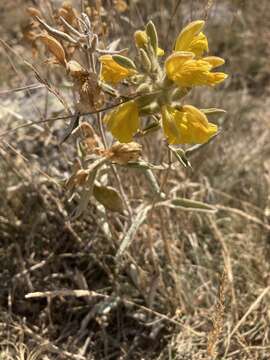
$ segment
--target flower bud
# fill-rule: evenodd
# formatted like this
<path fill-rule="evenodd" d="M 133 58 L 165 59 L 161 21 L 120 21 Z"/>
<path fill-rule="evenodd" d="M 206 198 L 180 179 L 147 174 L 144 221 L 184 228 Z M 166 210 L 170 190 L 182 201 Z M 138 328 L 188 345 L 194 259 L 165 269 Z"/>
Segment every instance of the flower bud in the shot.
<path fill-rule="evenodd" d="M 148 38 L 146 32 L 141 30 L 139 30 L 134 33 L 134 39 L 135 43 L 138 48 L 142 48 L 145 47 L 148 42 Z"/>
<path fill-rule="evenodd" d="M 151 62 L 145 50 L 141 48 L 140 51 L 140 53 L 141 63 L 145 71 L 148 72 L 151 70 Z"/>

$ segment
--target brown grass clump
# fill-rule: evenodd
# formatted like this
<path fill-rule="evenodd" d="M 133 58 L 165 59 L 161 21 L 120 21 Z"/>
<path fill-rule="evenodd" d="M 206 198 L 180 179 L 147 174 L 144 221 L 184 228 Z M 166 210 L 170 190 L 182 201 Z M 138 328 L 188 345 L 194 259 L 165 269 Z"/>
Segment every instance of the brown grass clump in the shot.
<path fill-rule="evenodd" d="M 241 0 L 203 1 L 75 1 L 69 2 L 13 0 L 0 5 L 0 99 L 0 284 L 0 359 L 95 359 L 254 360 L 268 360 L 270 351 L 269 316 L 269 204 L 270 176 L 268 54 L 270 3 L 266 0 L 259 2 Z M 86 116 L 77 128 L 76 117 L 69 119 L 76 98 L 77 109 L 89 112 L 100 108 L 106 100 L 95 77 L 83 62 L 72 58 L 77 52 L 75 43 L 68 46 L 63 38 L 36 39 L 34 33 L 43 27 L 37 19 L 25 15 L 21 6 L 38 8 L 42 18 L 62 31 L 65 23 L 59 23 L 60 15 L 77 30 L 77 15 L 83 10 L 90 16 L 96 32 L 105 42 L 120 38 L 122 47 L 131 48 L 129 35 L 152 19 L 158 28 L 162 48 L 169 51 L 180 28 L 192 19 L 206 19 L 206 29 L 212 49 L 226 60 L 226 72 L 230 74 L 229 80 L 214 93 L 211 89 L 192 93 L 192 102 L 203 109 L 214 105 L 227 110 L 217 118 L 221 133 L 206 146 L 190 148 L 181 160 L 193 167 L 176 165 L 164 170 L 164 164 L 171 162 L 160 136 L 150 133 L 144 140 L 125 146 L 116 144 L 104 150 L 100 133 L 89 125 L 90 115 Z M 73 188 L 82 189 L 89 174 L 82 163 L 76 159 L 78 147 L 85 152 L 88 161 L 101 157 L 106 164 L 94 186 L 91 201 L 85 206 Z M 141 158 L 141 143 L 150 163 L 155 164 L 154 175 L 127 163 Z M 189 199 L 183 203 L 165 203 L 164 194 L 174 199 Z M 198 209 L 202 201 L 208 208 Z M 46 121 L 58 117 L 58 121 Z"/>

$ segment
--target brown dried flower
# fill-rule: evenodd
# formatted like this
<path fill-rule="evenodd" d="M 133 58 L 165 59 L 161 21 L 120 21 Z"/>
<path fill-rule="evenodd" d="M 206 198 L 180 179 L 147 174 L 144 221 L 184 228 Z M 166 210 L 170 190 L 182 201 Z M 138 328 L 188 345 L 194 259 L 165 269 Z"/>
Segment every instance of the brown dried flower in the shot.
<path fill-rule="evenodd" d="M 125 143 L 121 143 L 117 142 L 106 152 L 105 156 L 113 162 L 121 165 L 125 165 L 129 162 L 134 162 L 138 160 L 142 153 L 142 145 L 139 144 L 135 142 Z"/>
<path fill-rule="evenodd" d="M 101 92 L 101 89 L 98 82 L 98 78 L 96 74 L 88 71 L 81 66 L 78 62 L 72 60 L 67 63 L 67 71 L 73 79 L 74 85 L 74 89 L 79 93 L 80 99 L 79 97 L 78 109 L 83 112 L 86 112 L 96 110 L 103 104 L 103 99 L 104 97 Z"/>

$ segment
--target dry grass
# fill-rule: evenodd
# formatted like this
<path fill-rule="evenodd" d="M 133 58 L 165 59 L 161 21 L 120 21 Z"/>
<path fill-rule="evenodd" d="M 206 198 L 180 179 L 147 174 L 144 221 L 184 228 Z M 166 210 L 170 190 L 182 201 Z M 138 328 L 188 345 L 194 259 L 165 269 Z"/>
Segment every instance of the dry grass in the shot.
<path fill-rule="evenodd" d="M 227 109 L 227 114 L 218 121 L 223 130 L 214 142 L 191 156 L 192 170 L 179 167 L 170 173 L 163 192 L 208 202 L 217 206 L 218 212 L 214 214 L 188 212 L 162 207 L 154 208 L 140 227 L 128 250 L 119 258 L 114 257 L 120 245 L 123 221 L 94 205 L 90 205 L 84 217 L 72 222 L 67 220 L 76 200 L 69 201 L 59 181 L 70 173 L 74 150 L 73 140 L 58 146 L 63 129 L 63 122 L 27 127 L 0 137 L 0 359 L 33 359 L 37 352 L 37 359 L 125 359 L 182 360 L 187 359 L 266 360 L 270 359 L 269 308 L 269 228 L 270 153 L 269 136 L 269 28 L 270 1 L 205 1 L 177 0 L 144 1 L 131 1 L 127 12 L 113 19 L 114 38 L 121 37 L 124 45 L 129 44 L 127 35 L 151 17 L 158 27 L 163 47 L 169 50 L 180 27 L 190 19 L 207 18 L 207 32 L 212 50 L 227 60 L 227 72 L 232 76 L 218 91 L 197 91 L 193 96 L 194 103 L 206 108 L 213 105 Z M 58 114 L 60 107 L 58 102 L 43 89 L 4 93 L 2 91 L 36 83 L 33 74 L 23 64 L 19 54 L 30 60 L 31 52 L 21 38 L 20 25 L 25 21 L 14 0 L 14 7 L 10 5 L 1 12 L 1 37 L 14 49 L 0 48 L 1 76 L 0 133 L 22 124 Z M 141 199 L 151 199 L 149 183 L 134 169 L 128 171 L 120 169 L 120 175 L 131 203 L 137 206 Z M 149 151 L 149 158 L 155 162 L 166 157 L 160 140 L 151 135 L 145 145 Z M 160 184 L 164 179 L 164 172 L 157 173 Z M 103 218 L 110 228 L 104 226 Z"/>

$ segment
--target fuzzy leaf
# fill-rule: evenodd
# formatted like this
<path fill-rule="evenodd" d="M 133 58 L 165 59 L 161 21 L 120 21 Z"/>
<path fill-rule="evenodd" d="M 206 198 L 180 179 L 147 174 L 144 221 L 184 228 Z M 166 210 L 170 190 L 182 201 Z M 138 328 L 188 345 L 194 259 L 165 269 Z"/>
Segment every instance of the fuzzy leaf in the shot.
<path fill-rule="evenodd" d="M 180 148 L 178 149 L 174 149 L 173 147 L 169 146 L 170 150 L 172 151 L 176 158 L 180 163 L 180 164 L 186 168 L 189 167 L 191 167 L 191 165 L 188 159 L 187 158 L 184 150 Z"/>
<path fill-rule="evenodd" d="M 185 198 L 175 198 L 169 202 L 169 205 L 173 205 L 171 206 L 178 208 L 176 207 L 182 208 L 188 210 L 198 211 L 211 212 L 216 212 L 217 209 L 213 206 L 199 201 L 190 200 Z"/>
<path fill-rule="evenodd" d="M 226 112 L 225 110 L 217 108 L 209 108 L 207 109 L 200 109 L 204 114 L 209 115 L 214 115 L 225 114 Z"/>
<path fill-rule="evenodd" d="M 93 193 L 93 194 L 97 201 L 101 203 L 104 207 L 112 211 L 121 212 L 123 212 L 123 203 L 121 198 L 118 192 L 114 188 L 110 187 L 95 185 L 94 184 Z"/>
<path fill-rule="evenodd" d="M 150 40 L 150 42 L 155 54 L 157 54 L 158 48 L 158 38 L 156 28 L 153 22 L 151 21 L 150 20 L 146 26 L 146 32 Z"/>
<path fill-rule="evenodd" d="M 133 240 L 139 228 L 143 223 L 147 217 L 148 212 L 149 212 L 152 207 L 151 204 L 150 206 L 144 207 L 144 206 L 140 208 L 140 209 L 133 220 L 131 225 L 121 242 L 121 243 L 116 255 L 116 259 L 118 259 L 124 252 L 129 246 Z"/>
<path fill-rule="evenodd" d="M 127 57 L 120 55 L 116 54 L 118 55 L 112 55 L 113 60 L 121 66 L 122 66 L 128 69 L 132 69 L 136 70 L 136 66 L 132 60 Z"/>

